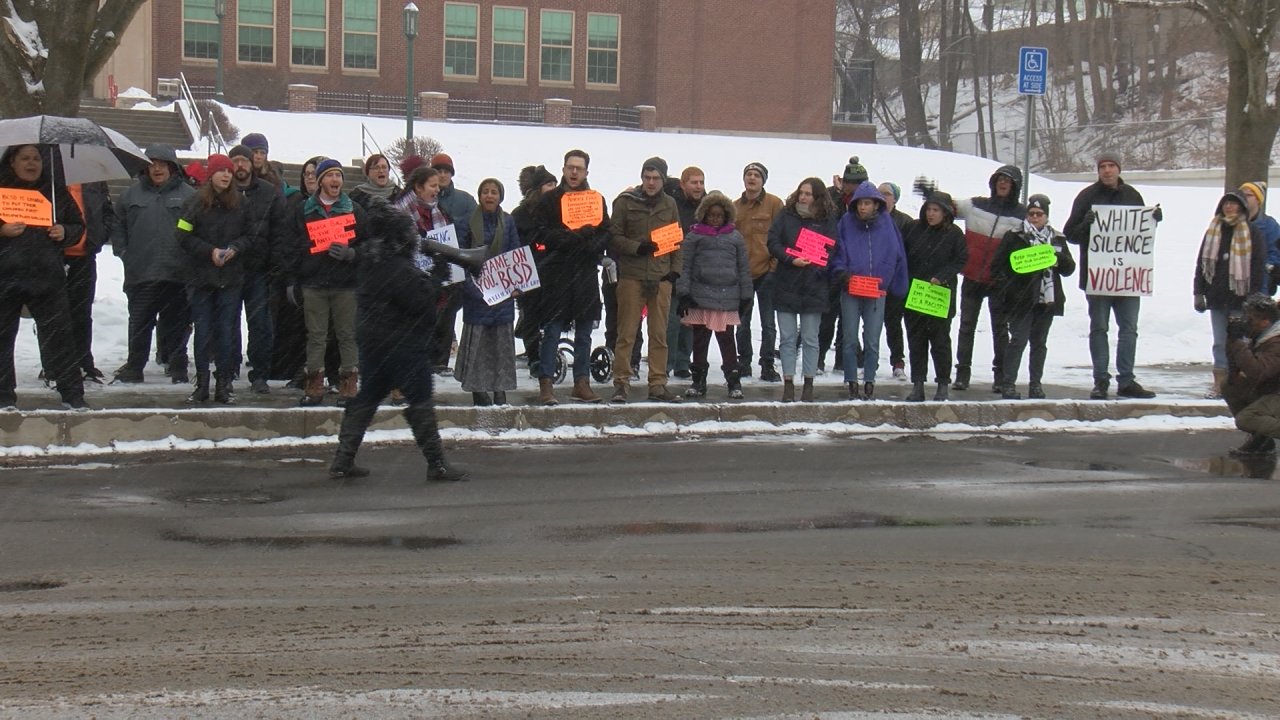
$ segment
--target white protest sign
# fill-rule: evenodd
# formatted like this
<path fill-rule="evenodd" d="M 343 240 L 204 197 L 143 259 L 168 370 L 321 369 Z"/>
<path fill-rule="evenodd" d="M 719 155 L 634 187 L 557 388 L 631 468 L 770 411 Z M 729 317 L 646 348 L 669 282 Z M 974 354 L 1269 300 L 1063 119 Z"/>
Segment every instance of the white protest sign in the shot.
<path fill-rule="evenodd" d="M 517 290 L 523 292 L 540 287 L 540 281 L 530 248 L 526 246 L 491 258 L 484 263 L 483 270 L 476 282 L 487 304 L 493 306 L 507 299 Z"/>
<path fill-rule="evenodd" d="M 455 227 L 452 223 L 442 227 L 427 232 L 422 236 L 426 239 L 456 248 L 460 247 Z M 449 285 L 461 282 L 466 279 L 466 271 L 461 267 L 455 264 L 448 264 L 450 275 L 444 284 Z"/>
<path fill-rule="evenodd" d="M 1156 223 L 1153 217 L 1154 207 L 1118 206 L 1099 206 L 1092 207 L 1097 216 L 1090 229 L 1088 245 L 1088 272 L 1085 288 L 1086 294 L 1112 296 L 1151 296 L 1153 287 L 1154 246 Z"/>

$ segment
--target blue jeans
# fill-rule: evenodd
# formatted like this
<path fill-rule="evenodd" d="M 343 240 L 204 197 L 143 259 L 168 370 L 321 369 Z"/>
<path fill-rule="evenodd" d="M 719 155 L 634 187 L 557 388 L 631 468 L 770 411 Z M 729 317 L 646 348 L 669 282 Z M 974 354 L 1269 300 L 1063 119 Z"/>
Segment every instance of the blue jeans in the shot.
<path fill-rule="evenodd" d="M 545 378 L 554 378 L 560 338 L 567 328 L 569 322 L 561 320 L 555 320 L 544 326 L 543 335 L 539 350 L 539 376 Z M 594 322 L 590 320 L 579 320 L 574 322 L 573 359 L 572 378 L 577 379 L 589 376 L 590 358 L 592 350 L 592 334 Z"/>
<path fill-rule="evenodd" d="M 755 295 L 760 307 L 760 322 L 761 328 L 760 359 L 762 364 L 767 360 L 772 360 L 776 354 L 775 347 L 777 336 L 776 320 L 773 303 L 774 274 L 769 272 L 753 280 Z M 740 317 L 741 321 L 736 332 L 736 341 L 740 365 L 750 366 L 752 358 L 752 336 L 751 324 L 755 303 L 748 305 L 747 314 Z"/>
<path fill-rule="evenodd" d="M 187 289 L 191 315 L 194 326 L 194 358 L 197 371 L 202 374 L 209 372 L 211 358 L 220 377 L 233 377 L 238 373 L 237 350 L 239 331 L 239 312 L 241 300 L 241 289 L 239 285 L 225 288 L 191 287 Z"/>
<path fill-rule="evenodd" d="M 1109 328 L 1111 315 L 1114 314 L 1118 328 L 1118 340 L 1116 348 L 1116 375 L 1119 387 L 1124 388 L 1134 382 L 1134 368 L 1137 338 L 1137 328 L 1141 297 L 1131 297 L 1087 295 L 1090 323 L 1089 342 L 1095 385 L 1107 387 L 1111 377 L 1109 373 L 1110 363 Z"/>
<path fill-rule="evenodd" d="M 1243 316 L 1243 310 L 1212 309 L 1208 310 L 1211 322 L 1213 343 L 1212 348 L 1213 361 L 1215 369 L 1225 370 L 1229 367 L 1226 354 L 1227 334 L 1227 325 L 1230 318 Z"/>
<path fill-rule="evenodd" d="M 793 313 L 778 310 L 777 314 L 779 339 L 779 353 L 783 378 L 794 378 L 795 372 L 797 350 L 796 341 L 798 325 L 802 349 L 802 373 L 804 378 L 812 378 L 816 375 L 818 360 L 818 336 L 822 313 Z"/>
<path fill-rule="evenodd" d="M 844 293 L 841 297 L 842 357 L 845 382 L 857 382 L 857 346 L 859 326 L 862 325 L 863 367 L 863 383 L 874 383 L 878 368 L 880 341 L 883 325 L 886 303 L 884 297 L 876 298 L 857 297 Z"/>
<path fill-rule="evenodd" d="M 247 320 L 248 339 L 247 350 L 247 357 L 250 368 L 248 378 L 251 382 L 260 379 L 265 380 L 270 377 L 272 357 L 273 337 L 274 333 L 269 305 L 270 287 L 267 274 L 263 272 L 252 272 L 246 272 L 242 292 L 242 298 Z"/>

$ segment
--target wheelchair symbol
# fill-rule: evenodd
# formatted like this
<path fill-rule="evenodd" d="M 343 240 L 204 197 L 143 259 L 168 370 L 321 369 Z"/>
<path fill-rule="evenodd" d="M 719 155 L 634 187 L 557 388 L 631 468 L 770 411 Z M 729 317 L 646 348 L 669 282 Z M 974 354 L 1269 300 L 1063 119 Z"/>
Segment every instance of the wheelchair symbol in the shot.
<path fill-rule="evenodd" d="M 1025 70 L 1030 73 L 1038 73 L 1042 71 L 1043 67 L 1043 56 L 1039 53 L 1028 53 L 1025 58 L 1024 67 Z"/>

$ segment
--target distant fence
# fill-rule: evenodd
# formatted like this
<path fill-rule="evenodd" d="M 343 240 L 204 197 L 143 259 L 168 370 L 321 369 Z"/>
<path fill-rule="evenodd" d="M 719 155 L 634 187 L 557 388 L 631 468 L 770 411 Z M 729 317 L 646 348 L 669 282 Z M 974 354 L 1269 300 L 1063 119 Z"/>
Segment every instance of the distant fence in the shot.
<path fill-rule="evenodd" d="M 450 98 L 448 102 L 448 117 L 452 120 L 509 123 L 529 123 L 542 124 L 544 120 L 544 104 L 540 102 L 506 101 L 495 99 L 475 100 Z"/>
<path fill-rule="evenodd" d="M 388 95 L 369 92 L 345 92 L 321 91 L 316 94 L 316 111 L 321 112 L 356 114 L 375 116 L 402 117 L 406 115 L 405 95 Z M 413 113 L 418 116 L 419 104 L 415 95 Z"/>
<path fill-rule="evenodd" d="M 575 105 L 571 107 L 570 125 L 579 126 L 617 127 L 636 129 L 640 128 L 640 115 L 638 110 L 632 107 L 615 106 L 611 107 L 596 107 Z"/>

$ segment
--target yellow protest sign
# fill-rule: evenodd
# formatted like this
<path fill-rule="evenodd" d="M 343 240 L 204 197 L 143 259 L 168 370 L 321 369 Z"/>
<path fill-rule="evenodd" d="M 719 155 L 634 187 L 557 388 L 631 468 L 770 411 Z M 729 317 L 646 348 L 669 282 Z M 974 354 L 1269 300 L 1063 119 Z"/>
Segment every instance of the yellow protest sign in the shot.
<path fill-rule="evenodd" d="M 0 218 L 6 223 L 22 223 L 36 227 L 49 227 L 53 224 L 52 219 L 52 206 L 49 200 L 37 190 L 5 188 L 0 190 Z"/>
<path fill-rule="evenodd" d="M 602 223 L 604 210 L 602 196 L 594 190 L 567 192 L 561 197 L 561 211 L 562 221 L 565 227 L 572 230 L 587 226 L 597 226 Z"/>

